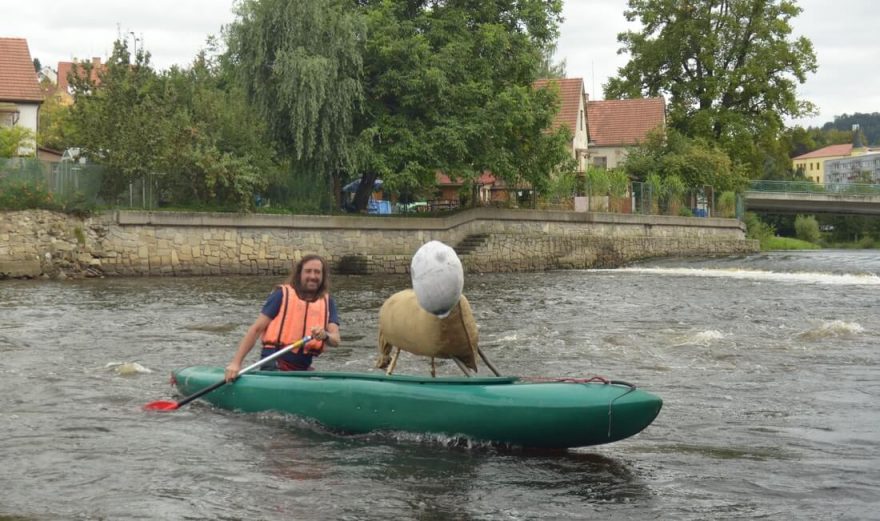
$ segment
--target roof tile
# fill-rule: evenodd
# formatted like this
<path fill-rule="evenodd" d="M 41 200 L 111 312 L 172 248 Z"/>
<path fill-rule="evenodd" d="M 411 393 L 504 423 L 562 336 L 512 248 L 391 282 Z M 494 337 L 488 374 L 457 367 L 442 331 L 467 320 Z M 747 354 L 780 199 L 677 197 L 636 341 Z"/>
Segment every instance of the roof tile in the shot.
<path fill-rule="evenodd" d="M 850 142 L 849 144 L 840 144 L 827 146 L 817 150 L 812 151 L 802 155 L 792 158 L 793 160 L 810 159 L 834 156 L 850 156 L 852 151 L 853 146 Z"/>
<path fill-rule="evenodd" d="M 20 38 L 0 38 L 0 100 L 5 101 L 34 102 L 42 102 L 44 97 L 41 91 L 26 39 Z"/>
<path fill-rule="evenodd" d="M 587 102 L 587 118 L 590 142 L 590 146 L 632 146 L 644 142 L 649 132 L 654 129 L 665 124 L 665 100 L 661 97 L 653 98 L 593 101 Z"/>
<path fill-rule="evenodd" d="M 551 126 L 551 130 L 556 130 L 560 125 L 564 125 L 570 129 L 573 133 L 577 130 L 578 126 L 579 109 L 581 105 L 579 97 L 585 97 L 583 82 L 583 78 L 563 78 L 559 79 L 541 79 L 534 81 L 533 86 L 537 89 L 544 88 L 551 84 L 559 85 L 560 107 Z"/>

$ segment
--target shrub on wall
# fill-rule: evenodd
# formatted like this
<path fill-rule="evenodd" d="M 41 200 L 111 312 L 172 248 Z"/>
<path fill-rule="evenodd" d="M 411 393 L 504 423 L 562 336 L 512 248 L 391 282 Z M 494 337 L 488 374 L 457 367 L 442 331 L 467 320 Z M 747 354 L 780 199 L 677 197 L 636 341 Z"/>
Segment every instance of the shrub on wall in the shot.
<path fill-rule="evenodd" d="M 54 209 L 56 206 L 51 195 L 46 188 L 45 184 L 19 180 L 0 180 L 0 209 L 7 210 L 21 210 L 34 208 L 45 209 Z"/>
<path fill-rule="evenodd" d="M 736 193 L 732 191 L 723 191 L 719 197 L 717 207 L 717 212 L 720 217 L 728 218 L 732 218 L 736 216 Z"/>

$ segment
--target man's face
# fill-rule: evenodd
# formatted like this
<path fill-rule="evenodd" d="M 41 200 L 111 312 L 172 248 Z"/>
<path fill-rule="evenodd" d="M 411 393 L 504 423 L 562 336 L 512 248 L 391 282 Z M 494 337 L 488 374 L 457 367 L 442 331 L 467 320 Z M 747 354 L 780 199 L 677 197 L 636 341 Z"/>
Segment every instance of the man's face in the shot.
<path fill-rule="evenodd" d="M 305 263 L 302 269 L 300 282 L 303 289 L 309 292 L 316 292 L 320 286 L 323 279 L 322 264 L 320 260 L 314 259 Z"/>

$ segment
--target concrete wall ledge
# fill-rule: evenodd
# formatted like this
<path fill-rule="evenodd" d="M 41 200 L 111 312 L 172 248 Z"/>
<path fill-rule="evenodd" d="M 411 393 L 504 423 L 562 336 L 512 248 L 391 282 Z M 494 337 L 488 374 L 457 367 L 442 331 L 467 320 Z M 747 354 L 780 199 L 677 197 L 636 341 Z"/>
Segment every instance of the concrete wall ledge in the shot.
<path fill-rule="evenodd" d="M 0 278 L 203 275 L 262 275 L 287 273 L 293 263 L 309 252 L 325 256 L 334 272 L 355 274 L 408 273 L 411 257 L 427 240 L 440 240 L 456 249 L 467 272 L 506 272 L 613 267 L 649 257 L 741 254 L 759 251 L 757 242 L 745 238 L 745 225 L 733 219 L 476 208 L 441 217 L 412 217 L 348 215 L 330 216 L 115 211 L 82 218 L 41 210 L 0 212 Z"/>
<path fill-rule="evenodd" d="M 482 208 L 467 209 L 448 216 L 437 217 L 358 215 L 334 215 L 328 216 L 306 215 L 204 213 L 190 212 L 114 211 L 114 219 L 117 224 L 125 226 L 167 226 L 257 228 L 374 229 L 379 230 L 447 230 L 480 220 L 613 224 L 653 226 L 668 226 L 739 229 L 745 232 L 745 224 L 735 219 L 583 212 Z"/>

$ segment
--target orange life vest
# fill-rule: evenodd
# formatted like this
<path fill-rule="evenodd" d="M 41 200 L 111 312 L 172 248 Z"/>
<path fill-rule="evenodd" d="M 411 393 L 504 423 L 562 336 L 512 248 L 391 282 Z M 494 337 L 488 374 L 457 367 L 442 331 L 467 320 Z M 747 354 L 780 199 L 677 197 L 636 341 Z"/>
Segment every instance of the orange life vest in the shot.
<path fill-rule="evenodd" d="M 292 286 L 285 284 L 280 286 L 282 292 L 282 300 L 278 315 L 268 325 L 262 336 L 263 347 L 271 347 L 280 348 L 291 344 L 310 334 L 312 327 L 320 327 L 326 330 L 329 319 L 329 296 L 325 295 L 314 301 L 301 300 Z M 316 356 L 320 355 L 324 349 L 325 341 L 313 339 L 295 352 Z"/>

